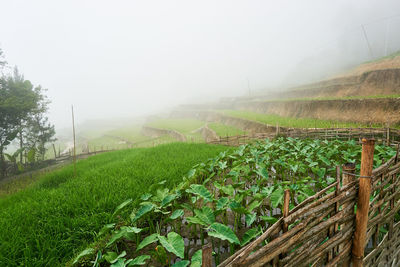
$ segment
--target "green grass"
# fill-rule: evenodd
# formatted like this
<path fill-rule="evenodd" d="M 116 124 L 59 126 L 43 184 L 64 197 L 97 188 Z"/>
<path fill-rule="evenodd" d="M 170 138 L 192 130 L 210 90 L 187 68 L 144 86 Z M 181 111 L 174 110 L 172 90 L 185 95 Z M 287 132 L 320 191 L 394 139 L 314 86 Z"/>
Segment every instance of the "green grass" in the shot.
<path fill-rule="evenodd" d="M 73 178 L 73 170 L 71 165 L 43 176 L 40 180 L 29 187 L 14 194 L 0 198 L 0 266 L 62 266 L 75 255 L 93 241 L 100 228 L 110 221 L 112 213 L 119 204 L 130 197 L 136 202 L 139 195 L 149 190 L 150 185 L 165 179 L 167 181 L 165 186 L 170 188 L 177 184 L 193 165 L 214 156 L 228 148 L 224 147 L 202 144 L 173 143 L 152 148 L 142 148 L 105 153 L 77 162 L 77 177 Z"/>
<path fill-rule="evenodd" d="M 218 136 L 224 137 L 225 136 L 231 136 L 242 135 L 246 133 L 246 132 L 240 129 L 236 128 L 232 126 L 226 125 L 220 123 L 212 122 L 213 123 L 208 123 L 208 127 L 216 132 Z"/>
<path fill-rule="evenodd" d="M 282 127 L 305 128 L 318 128 L 345 127 L 343 128 L 352 127 L 365 127 L 368 125 L 362 125 L 354 123 L 341 122 L 325 120 L 316 119 L 308 118 L 302 118 L 284 117 L 272 114 L 265 114 L 257 113 L 249 111 L 241 110 L 223 110 L 222 113 L 229 116 L 245 119 L 260 122 L 265 124 L 274 125 L 278 125 Z M 383 125 L 372 125 L 372 127 L 380 127 Z"/>
<path fill-rule="evenodd" d="M 147 126 L 157 128 L 170 130 L 174 130 L 186 136 L 188 142 L 189 141 L 202 142 L 204 141 L 202 135 L 199 133 L 193 132 L 196 130 L 204 126 L 206 122 L 202 121 L 193 119 L 158 119 L 156 120 L 148 123 Z"/>

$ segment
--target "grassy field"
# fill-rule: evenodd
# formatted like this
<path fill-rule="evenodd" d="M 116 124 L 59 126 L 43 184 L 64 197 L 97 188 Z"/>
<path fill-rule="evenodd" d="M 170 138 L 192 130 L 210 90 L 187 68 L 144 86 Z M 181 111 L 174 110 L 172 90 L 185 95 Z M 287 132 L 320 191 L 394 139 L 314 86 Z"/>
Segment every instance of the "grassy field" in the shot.
<path fill-rule="evenodd" d="M 236 128 L 232 126 L 226 125 L 220 123 L 212 122 L 213 123 L 208 123 L 208 127 L 216 132 L 218 136 L 224 137 L 225 136 L 231 136 L 242 135 L 246 133 L 246 132 L 240 129 Z"/>
<path fill-rule="evenodd" d="M 186 136 L 187 140 L 189 141 L 202 142 L 204 141 L 202 135 L 199 133 L 193 132 L 196 130 L 204 126 L 206 122 L 202 121 L 193 119 L 159 119 L 148 123 L 147 126 L 163 129 L 174 130 Z"/>
<path fill-rule="evenodd" d="M 366 127 L 366 125 L 362 125 L 354 123 L 339 122 L 333 121 L 305 118 L 282 117 L 277 115 L 257 113 L 249 111 L 239 110 L 223 110 L 222 113 L 229 116 L 255 121 L 271 125 L 275 125 L 279 124 L 279 126 L 283 127 L 306 128 L 320 128 L 343 127 Z M 371 125 L 374 127 L 381 127 L 381 125 Z"/>
<path fill-rule="evenodd" d="M 4 194 L 0 199 L 0 266 L 62 266 L 76 254 L 94 240 L 96 234 L 102 226 L 110 221 L 112 213 L 119 204 L 128 198 L 132 198 L 136 202 L 139 195 L 149 190 L 150 185 L 166 179 L 165 187 L 172 187 L 179 182 L 194 164 L 205 160 L 227 149 L 226 147 L 198 144 L 173 143 L 152 148 L 142 148 L 105 153 L 77 162 L 77 177 L 73 178 L 73 169 L 71 165 L 45 175 L 27 188 L 13 194 Z"/>
<path fill-rule="evenodd" d="M 304 98 L 291 98 L 279 99 L 263 100 L 263 102 L 281 102 L 302 101 L 317 101 L 338 100 L 353 100 L 370 99 L 374 99 L 395 98 L 400 98 L 400 94 L 391 94 L 389 95 L 376 95 L 360 96 L 356 96 L 336 97 L 316 97 L 312 98 L 308 97 Z"/>

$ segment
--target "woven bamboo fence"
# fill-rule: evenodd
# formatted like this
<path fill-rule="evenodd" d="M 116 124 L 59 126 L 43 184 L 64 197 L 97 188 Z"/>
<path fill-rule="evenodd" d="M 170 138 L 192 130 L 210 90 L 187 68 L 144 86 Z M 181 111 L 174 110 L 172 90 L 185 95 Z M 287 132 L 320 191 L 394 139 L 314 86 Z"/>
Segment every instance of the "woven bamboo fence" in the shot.
<path fill-rule="evenodd" d="M 219 265 L 223 267 L 230 266 L 374 266 L 400 266 L 400 166 L 399 145 L 397 145 L 397 154 L 387 162 L 372 171 L 374 144 L 374 139 L 363 139 L 363 145 L 360 175 L 355 174 L 355 164 L 348 164 L 337 168 L 336 182 L 289 210 L 290 192 L 285 190 L 283 216 L 254 241 L 243 247 Z"/>
<path fill-rule="evenodd" d="M 302 129 L 294 128 L 285 128 L 283 129 L 278 126 L 275 133 L 255 133 L 244 135 L 221 137 L 217 140 L 211 141 L 207 143 L 233 146 L 237 146 L 258 140 L 269 138 L 273 138 L 277 136 L 282 136 L 296 138 L 304 138 L 332 140 L 334 139 L 345 140 L 360 140 L 363 138 L 374 138 L 378 143 L 393 144 L 400 144 L 400 130 L 392 128 L 329 128 L 325 129 L 315 128 L 306 128 Z"/>

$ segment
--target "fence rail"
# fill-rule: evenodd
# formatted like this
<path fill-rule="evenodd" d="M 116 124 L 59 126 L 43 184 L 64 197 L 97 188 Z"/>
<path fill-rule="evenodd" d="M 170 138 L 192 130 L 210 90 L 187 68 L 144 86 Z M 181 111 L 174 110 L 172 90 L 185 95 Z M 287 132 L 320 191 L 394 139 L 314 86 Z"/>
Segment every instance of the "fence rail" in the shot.
<path fill-rule="evenodd" d="M 314 138 L 330 140 L 334 139 L 345 140 L 360 140 L 363 138 L 374 138 L 376 142 L 388 144 L 400 144 L 400 130 L 392 128 L 329 128 L 325 129 L 317 128 L 306 128 L 302 129 L 292 128 L 280 128 L 279 125 L 274 133 L 254 133 L 242 135 L 223 137 L 207 142 L 213 144 L 217 144 L 233 146 L 238 146 L 253 141 L 269 138 L 273 138 L 277 136 L 282 136 L 296 138 Z"/>

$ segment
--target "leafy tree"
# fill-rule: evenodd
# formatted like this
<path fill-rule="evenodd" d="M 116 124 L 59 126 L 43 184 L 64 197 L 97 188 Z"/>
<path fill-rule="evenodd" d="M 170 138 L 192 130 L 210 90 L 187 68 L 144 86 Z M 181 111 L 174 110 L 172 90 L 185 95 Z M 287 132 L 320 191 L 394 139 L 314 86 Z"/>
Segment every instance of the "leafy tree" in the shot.
<path fill-rule="evenodd" d="M 32 146 L 31 148 L 37 149 L 42 160 L 44 158 L 45 144 L 52 139 L 55 133 L 54 128 L 49 122 L 45 114 L 47 110 L 47 106 L 49 102 L 42 92 L 44 91 L 40 86 L 34 87 L 30 81 L 24 79 L 24 76 L 20 74 L 17 68 L 15 68 L 13 75 L 5 76 L 4 74 L 0 79 L 0 162 L 1 173 L 0 177 L 4 177 L 6 174 L 5 149 L 13 140 L 19 137 L 20 149 L 17 151 L 20 156 L 20 163 L 22 163 L 22 153 L 25 148 L 24 135 L 29 135 Z M 16 164 L 16 156 L 14 152 L 11 158 L 7 157 Z"/>

